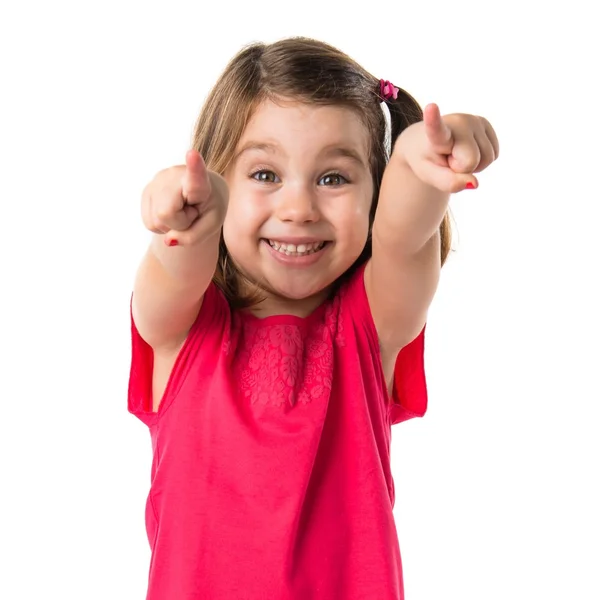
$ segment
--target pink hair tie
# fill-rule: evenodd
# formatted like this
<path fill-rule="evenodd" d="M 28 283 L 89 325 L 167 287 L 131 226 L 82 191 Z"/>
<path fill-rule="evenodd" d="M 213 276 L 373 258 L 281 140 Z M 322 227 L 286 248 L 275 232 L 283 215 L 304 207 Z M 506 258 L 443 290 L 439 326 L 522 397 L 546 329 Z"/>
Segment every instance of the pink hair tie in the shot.
<path fill-rule="evenodd" d="M 381 79 L 380 82 L 380 96 L 385 100 L 393 99 L 396 100 L 398 96 L 399 89 L 395 86 L 389 81 Z"/>

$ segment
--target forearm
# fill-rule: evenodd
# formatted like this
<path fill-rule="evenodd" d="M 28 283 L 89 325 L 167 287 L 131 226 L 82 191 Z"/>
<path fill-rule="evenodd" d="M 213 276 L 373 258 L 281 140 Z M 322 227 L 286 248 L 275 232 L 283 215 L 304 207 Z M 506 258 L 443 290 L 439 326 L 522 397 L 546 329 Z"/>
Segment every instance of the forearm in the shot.
<path fill-rule="evenodd" d="M 380 192 L 373 230 L 373 236 L 382 247 L 390 248 L 395 254 L 410 255 L 418 254 L 434 236 L 438 235 L 439 229 L 448 208 L 450 194 L 439 190 L 423 182 L 414 174 L 409 165 L 396 157 L 392 157 L 392 161 L 386 171 Z"/>
<path fill-rule="evenodd" d="M 211 279 L 215 269 L 221 229 L 207 233 L 206 236 L 194 244 L 169 247 L 165 245 L 163 235 L 154 234 L 143 262 L 153 263 L 153 268 L 159 268 L 172 281 L 173 285 L 185 289 L 201 286 L 203 281 Z"/>
<path fill-rule="evenodd" d="M 187 246 L 165 247 L 162 235 L 155 235 L 139 267 L 134 286 L 133 303 L 134 319 L 143 338 L 154 348 L 176 344 L 187 332 L 200 308 L 204 294 L 214 274 L 218 257 L 220 230 L 194 244 Z"/>

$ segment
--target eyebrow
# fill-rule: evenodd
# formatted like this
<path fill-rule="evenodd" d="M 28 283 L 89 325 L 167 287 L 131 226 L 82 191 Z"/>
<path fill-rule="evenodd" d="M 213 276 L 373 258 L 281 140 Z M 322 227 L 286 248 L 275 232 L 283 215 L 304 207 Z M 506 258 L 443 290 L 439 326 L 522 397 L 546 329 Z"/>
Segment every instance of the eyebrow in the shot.
<path fill-rule="evenodd" d="M 277 144 L 263 142 L 249 141 L 241 147 L 234 157 L 234 161 L 237 161 L 242 154 L 249 151 L 261 151 L 274 154 L 279 152 L 279 148 Z"/>
<path fill-rule="evenodd" d="M 363 159 L 358 151 L 351 147 L 334 144 L 326 147 L 321 151 L 320 156 L 327 157 L 341 157 L 350 159 L 354 162 L 363 167 L 367 168 L 368 166 Z"/>
<path fill-rule="evenodd" d="M 369 168 L 358 151 L 351 147 L 336 144 L 332 144 L 322 149 L 318 156 L 326 158 L 334 157 L 339 157 L 348 158 L 362 167 Z M 273 154 L 282 153 L 280 146 L 274 143 L 251 141 L 246 142 L 234 157 L 234 161 L 237 161 L 243 153 L 250 151 L 261 151 Z"/>

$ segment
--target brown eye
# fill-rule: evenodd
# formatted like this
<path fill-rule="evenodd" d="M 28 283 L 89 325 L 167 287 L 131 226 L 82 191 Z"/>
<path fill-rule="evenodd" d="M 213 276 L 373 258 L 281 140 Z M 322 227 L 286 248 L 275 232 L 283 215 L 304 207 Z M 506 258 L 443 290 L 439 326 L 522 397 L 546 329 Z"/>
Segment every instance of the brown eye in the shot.
<path fill-rule="evenodd" d="M 278 183 L 279 179 L 275 173 L 271 171 L 265 170 L 260 170 L 252 173 L 252 178 L 262 183 Z"/>
<path fill-rule="evenodd" d="M 338 173 L 331 173 L 322 177 L 319 181 L 319 185 L 332 186 L 336 186 L 341 185 L 348 182 L 343 176 Z"/>

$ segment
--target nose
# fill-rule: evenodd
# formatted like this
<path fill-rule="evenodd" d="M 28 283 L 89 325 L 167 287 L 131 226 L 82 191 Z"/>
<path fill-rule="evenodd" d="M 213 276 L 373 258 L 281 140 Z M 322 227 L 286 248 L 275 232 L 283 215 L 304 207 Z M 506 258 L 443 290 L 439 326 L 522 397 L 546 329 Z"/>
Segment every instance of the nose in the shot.
<path fill-rule="evenodd" d="M 288 186 L 280 191 L 280 200 L 277 206 L 277 215 L 280 220 L 285 222 L 304 223 L 314 222 L 320 219 L 319 215 L 317 202 L 313 191 L 306 186 L 297 185 L 299 186 Z"/>

